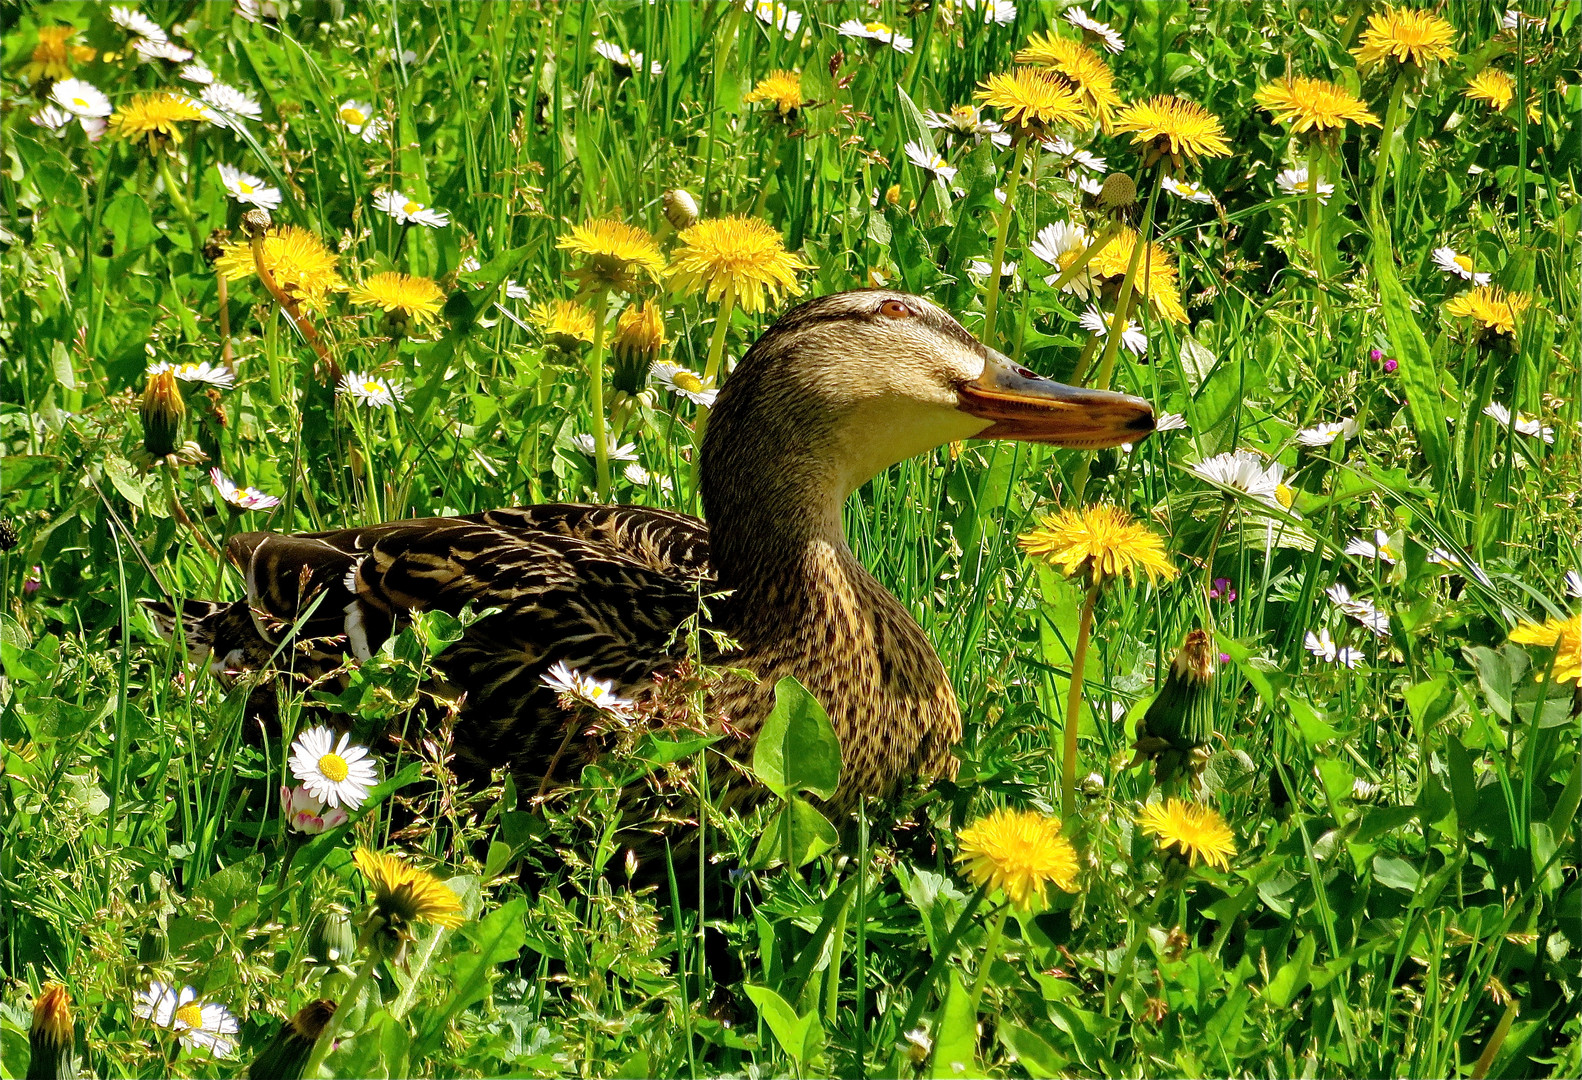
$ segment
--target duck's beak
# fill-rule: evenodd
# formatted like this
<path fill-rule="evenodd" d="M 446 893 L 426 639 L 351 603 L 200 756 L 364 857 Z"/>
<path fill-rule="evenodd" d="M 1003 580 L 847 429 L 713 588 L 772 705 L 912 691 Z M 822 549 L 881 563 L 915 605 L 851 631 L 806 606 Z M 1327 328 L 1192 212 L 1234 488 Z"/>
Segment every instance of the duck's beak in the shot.
<path fill-rule="evenodd" d="M 960 410 L 991 422 L 976 438 L 1016 440 L 1084 449 L 1097 449 L 1138 442 L 1154 430 L 1154 411 L 1149 402 L 1136 396 L 1113 392 L 1078 388 L 1041 377 L 990 348 L 981 377 L 958 388 Z"/>

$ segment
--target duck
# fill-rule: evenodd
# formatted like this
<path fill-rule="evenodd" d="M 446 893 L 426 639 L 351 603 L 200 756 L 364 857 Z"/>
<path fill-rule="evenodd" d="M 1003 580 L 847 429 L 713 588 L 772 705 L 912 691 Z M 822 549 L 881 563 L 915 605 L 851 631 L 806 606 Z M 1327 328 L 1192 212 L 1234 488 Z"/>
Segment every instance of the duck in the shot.
<path fill-rule="evenodd" d="M 923 297 L 892 290 L 864 289 L 825 295 L 793 306 L 763 332 L 724 383 L 708 416 L 698 464 L 703 517 L 631 505 L 541 504 L 308 533 L 249 532 L 232 537 L 225 553 L 245 582 L 245 598 L 230 602 L 186 601 L 178 611 L 153 603 L 171 633 L 179 620 L 189 648 L 231 677 L 296 658 L 302 668 L 367 660 L 418 611 L 486 611 L 435 662 L 460 696 L 452 766 L 463 776 L 486 777 L 503 765 L 522 792 L 574 779 L 599 750 L 544 676 L 553 668 L 608 682 L 619 695 L 640 698 L 684 661 L 688 620 L 701 619 L 712 632 L 693 639 L 728 643 L 705 659 L 724 673 L 708 690 L 706 712 L 735 734 L 729 754 L 745 762 L 782 677 L 793 676 L 824 706 L 842 749 L 841 783 L 824 810 L 838 819 L 864 797 L 887 798 L 908 783 L 955 776 L 962 718 L 948 674 L 919 622 L 863 565 L 845 540 L 843 506 L 864 483 L 899 462 L 964 439 L 1001 439 L 1093 450 L 1139 441 L 1154 429 L 1149 402 L 1130 394 L 1069 386 L 1038 375 L 978 340 L 945 310 Z"/>

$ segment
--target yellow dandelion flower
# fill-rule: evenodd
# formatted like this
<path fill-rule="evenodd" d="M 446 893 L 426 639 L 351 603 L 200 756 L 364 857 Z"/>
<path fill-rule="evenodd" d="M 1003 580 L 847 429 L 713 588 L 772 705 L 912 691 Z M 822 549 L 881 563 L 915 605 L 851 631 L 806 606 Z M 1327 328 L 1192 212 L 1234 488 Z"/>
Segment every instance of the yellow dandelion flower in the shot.
<path fill-rule="evenodd" d="M 1177 269 L 1174 260 L 1167 250 L 1157 243 L 1150 241 L 1139 259 L 1134 288 L 1147 299 L 1160 316 L 1176 323 L 1186 323 L 1188 319 L 1180 298 Z M 1136 231 L 1128 227 L 1121 230 L 1089 261 L 1087 272 L 1101 284 L 1120 281 L 1125 274 L 1138 240 Z"/>
<path fill-rule="evenodd" d="M 1099 504 L 1079 509 L 1065 509 L 1041 518 L 1040 527 L 1019 537 L 1018 545 L 1030 555 L 1041 558 L 1068 575 L 1090 576 L 1100 582 L 1123 576 L 1135 583 L 1139 570 L 1152 582 L 1174 579 L 1178 571 L 1171 561 L 1161 538 L 1117 506 Z"/>
<path fill-rule="evenodd" d="M 1186 802 L 1176 797 L 1163 802 L 1157 801 L 1146 805 L 1136 819 L 1143 832 L 1156 838 L 1161 848 L 1168 850 L 1175 846 L 1178 855 L 1194 866 L 1200 860 L 1221 870 L 1228 870 L 1230 859 L 1237 851 L 1233 832 L 1215 809 Z"/>
<path fill-rule="evenodd" d="M 1362 68 L 1376 68 L 1391 62 L 1424 68 L 1430 60 L 1451 60 L 1456 54 L 1452 44 L 1456 31 L 1449 22 L 1434 13 L 1387 5 L 1385 10 L 1370 15 L 1368 26 L 1361 35 L 1359 47 L 1352 50 Z"/>
<path fill-rule="evenodd" d="M 1276 122 L 1289 127 L 1297 133 L 1343 129 L 1349 121 L 1363 125 L 1380 126 L 1380 122 L 1360 99 L 1338 84 L 1305 77 L 1288 77 L 1261 87 L 1254 95 L 1254 100 L 1273 115 Z"/>
<path fill-rule="evenodd" d="M 347 288 L 337 271 L 337 258 L 314 234 L 295 226 L 273 228 L 263 239 L 262 256 L 264 264 L 281 288 L 295 299 L 315 305 L 322 304 L 330 292 Z M 250 241 L 244 239 L 227 244 L 215 264 L 215 270 L 229 281 L 244 280 L 257 272 Z"/>
<path fill-rule="evenodd" d="M 146 139 L 151 147 L 156 147 L 166 139 L 179 144 L 182 140 L 182 124 L 206 120 L 209 114 L 200 104 L 180 94 L 161 91 L 140 94 L 116 110 L 109 121 L 109 132 L 117 137 L 129 139 L 134 142 Z"/>
<path fill-rule="evenodd" d="M 1502 111 L 1510 105 L 1515 95 L 1515 84 L 1509 75 L 1495 68 L 1488 68 L 1478 74 L 1470 81 L 1464 94 L 1468 99 L 1486 101 L 1496 109 Z"/>
<path fill-rule="evenodd" d="M 444 294 L 436 282 L 426 277 L 390 272 L 374 274 L 362 284 L 351 288 L 347 297 L 354 304 L 380 307 L 387 313 L 395 313 L 421 327 L 430 325 L 438 320 L 444 301 Z"/>
<path fill-rule="evenodd" d="M 624 350 L 653 356 L 658 354 L 667 342 L 662 312 L 659 306 L 651 299 L 640 305 L 629 305 L 620 315 L 612 345 L 616 351 Z"/>
<path fill-rule="evenodd" d="M 1114 74 L 1102 58 L 1085 43 L 1048 34 L 1035 34 L 1030 37 L 1026 46 L 1015 55 L 1015 62 L 1051 72 L 1065 79 L 1106 132 L 1110 131 L 1115 111 L 1122 105 L 1121 99 L 1114 87 Z"/>
<path fill-rule="evenodd" d="M 43 80 L 62 80 L 72 76 L 71 62 L 73 58 L 79 59 L 92 58 L 93 49 L 68 49 L 68 43 L 78 32 L 76 27 L 68 25 L 53 25 L 39 28 L 39 40 L 21 74 L 30 84 Z"/>
<path fill-rule="evenodd" d="M 1514 643 L 1547 648 L 1557 648 L 1553 663 L 1553 680 L 1560 683 L 1570 683 L 1582 687 L 1582 612 L 1566 618 L 1549 618 L 1544 623 L 1522 622 L 1509 634 L 1508 640 Z"/>
<path fill-rule="evenodd" d="M 1032 67 L 1019 67 L 1010 72 L 991 75 L 974 95 L 977 100 L 1001 111 L 1003 120 L 1030 135 L 1041 135 L 1049 126 L 1061 124 L 1085 124 L 1091 115 L 1080 97 L 1067 81 L 1047 71 Z"/>
<path fill-rule="evenodd" d="M 361 847 L 354 854 L 355 864 L 367 882 L 370 908 L 368 917 L 394 949 L 392 958 L 399 962 L 404 958 L 405 945 L 412 939 L 411 928 L 419 923 L 454 928 L 465 922 L 459 897 L 443 882 L 431 874 L 408 864 L 396 856 L 376 853 Z"/>
<path fill-rule="evenodd" d="M 572 301 L 556 300 L 538 305 L 530 310 L 529 319 L 541 332 L 547 341 L 563 352 L 572 352 L 578 343 L 592 343 L 594 335 L 595 323 L 593 314 L 589 309 Z"/>
<path fill-rule="evenodd" d="M 1024 909 L 1043 899 L 1049 883 L 1067 892 L 1075 892 L 1078 863 L 1075 847 L 1062 835 L 1060 820 L 1030 811 L 1003 809 L 996 809 L 963 829 L 958 838 L 959 851 L 956 858 L 967 878 L 976 885 L 1002 891 L 1012 903 Z"/>
<path fill-rule="evenodd" d="M 785 294 L 800 295 L 802 291 L 795 274 L 812 266 L 784 249 L 780 233 L 763 220 L 742 216 L 731 216 L 698 222 L 679 233 L 680 247 L 676 250 L 670 272 L 672 287 L 684 292 L 705 291 L 706 301 L 715 302 L 730 292 L 743 310 L 752 313 L 764 310 L 766 299 L 778 305 Z"/>
<path fill-rule="evenodd" d="M 583 257 L 583 267 L 577 276 L 594 287 L 630 291 L 636 286 L 636 277 L 640 273 L 657 282 L 665 269 L 665 260 L 653 238 L 645 229 L 614 220 L 600 219 L 573 227 L 570 233 L 557 241 L 556 247 Z"/>
<path fill-rule="evenodd" d="M 1227 156 L 1232 152 L 1219 119 L 1198 104 L 1170 95 L 1161 95 L 1124 107 L 1119 113 L 1114 126 L 1115 133 L 1132 133 L 1134 145 L 1146 148 L 1145 165 L 1167 154 L 1177 167 L 1183 159 Z"/>
<path fill-rule="evenodd" d="M 1532 301 L 1529 294 L 1515 291 L 1509 292 L 1496 286 L 1480 286 L 1455 297 L 1445 305 L 1445 314 L 1455 317 L 1468 317 L 1474 320 L 1483 331 L 1495 334 L 1515 335 L 1519 321 L 1531 306 Z"/>
<path fill-rule="evenodd" d="M 749 103 L 760 102 L 774 104 L 781 118 L 790 117 L 802 107 L 804 99 L 801 87 L 801 70 L 774 70 L 756 84 L 743 100 Z"/>

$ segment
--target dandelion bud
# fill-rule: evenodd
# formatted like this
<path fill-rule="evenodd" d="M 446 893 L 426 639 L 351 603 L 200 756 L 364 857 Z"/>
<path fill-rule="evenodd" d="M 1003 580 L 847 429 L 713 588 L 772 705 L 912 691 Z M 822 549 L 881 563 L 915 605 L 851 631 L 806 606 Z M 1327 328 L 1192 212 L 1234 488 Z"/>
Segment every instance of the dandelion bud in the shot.
<path fill-rule="evenodd" d="M 186 409 L 174 372 L 168 369 L 150 374 L 140 405 L 140 416 L 144 430 L 144 447 L 149 455 L 158 460 L 177 452 L 182 444 L 181 431 Z"/>
<path fill-rule="evenodd" d="M 649 371 L 666 342 L 663 318 L 659 306 L 650 300 L 640 305 L 629 305 L 621 312 L 612 344 L 612 385 L 616 391 L 631 394 L 639 393 L 646 384 Z"/>
<path fill-rule="evenodd" d="M 345 965 L 351 960 L 356 948 L 356 934 L 350 918 L 344 912 L 332 911 L 322 916 L 314 925 L 309 937 L 308 949 L 310 958 L 317 965 L 329 968 Z"/>
<path fill-rule="evenodd" d="M 241 224 L 243 229 L 249 237 L 256 237 L 266 232 L 272 226 L 272 217 L 268 211 L 260 207 L 254 207 L 241 215 Z"/>
<path fill-rule="evenodd" d="M 887 189 L 884 196 L 886 203 L 892 206 L 899 205 L 902 194 L 901 188 L 899 184 L 894 184 Z"/>
<path fill-rule="evenodd" d="M 1198 752 L 1208 743 L 1213 730 L 1213 714 L 1210 690 L 1215 669 L 1215 654 L 1209 634 L 1202 630 L 1192 630 L 1173 660 L 1163 686 L 1138 725 L 1134 764 L 1151 757 L 1156 763 L 1156 777 L 1162 782 L 1172 778 L 1185 767 L 1195 778 L 1206 761 L 1206 754 Z"/>
<path fill-rule="evenodd" d="M 69 995 L 61 984 L 51 983 L 45 986 L 35 1002 L 31 1026 L 29 1032 L 30 1061 L 26 1074 L 27 1080 L 75 1080 L 77 1072 L 73 1049 L 74 1037 Z"/>
<path fill-rule="evenodd" d="M 290 1018 L 282 1022 L 280 1029 L 259 1054 L 250 1067 L 247 1075 L 253 1080 L 300 1080 L 310 1059 L 315 1045 L 336 1012 L 337 1002 L 320 998 L 306 1005 Z"/>
<path fill-rule="evenodd" d="M 1136 187 L 1131 177 L 1123 173 L 1111 173 L 1106 176 L 1097 198 L 1098 204 L 1101 209 L 1112 211 L 1127 211 L 1136 203 Z"/>
<path fill-rule="evenodd" d="M 665 191 L 662 198 L 663 209 L 666 219 L 678 232 L 696 223 L 700 216 L 700 208 L 694 196 L 685 189 L 678 188 Z"/>

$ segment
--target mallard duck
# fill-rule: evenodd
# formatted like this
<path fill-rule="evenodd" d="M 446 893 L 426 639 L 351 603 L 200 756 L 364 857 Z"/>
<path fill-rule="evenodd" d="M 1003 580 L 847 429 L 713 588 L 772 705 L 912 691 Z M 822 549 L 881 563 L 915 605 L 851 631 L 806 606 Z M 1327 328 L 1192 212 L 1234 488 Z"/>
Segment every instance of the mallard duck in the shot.
<path fill-rule="evenodd" d="M 708 710 L 742 734 L 740 757 L 772 705 L 774 683 L 787 674 L 799 679 L 826 707 L 843 749 L 841 788 L 829 809 L 838 815 L 863 795 L 888 796 L 906 779 L 954 775 L 959 709 L 945 669 L 918 623 L 860 564 L 846 543 L 841 510 L 849 494 L 890 465 L 953 441 L 989 437 L 1094 449 L 1140 440 L 1154 428 L 1152 407 L 1137 396 L 1075 388 L 1042 378 L 979 342 L 945 311 L 921 297 L 885 290 L 860 290 L 817 298 L 791 309 L 759 338 L 723 387 L 710 416 L 699 462 L 704 520 L 652 508 L 573 504 L 541 505 L 308 534 L 247 533 L 231 539 L 227 554 L 244 575 L 247 599 L 228 604 L 187 604 L 183 618 L 189 643 L 211 650 L 216 671 L 266 664 L 296 623 L 296 647 L 322 656 L 368 658 L 412 610 L 495 609 L 438 659 L 443 673 L 465 696 L 455 736 L 458 769 L 478 776 L 508 764 L 521 791 L 541 790 L 554 774 L 572 777 L 594 751 L 579 749 L 570 718 L 543 677 L 556 662 L 638 696 L 679 659 L 676 630 L 710 595 L 709 616 L 737 645 L 719 664 L 756 673 L 756 680 L 728 675 L 712 692 Z"/>

